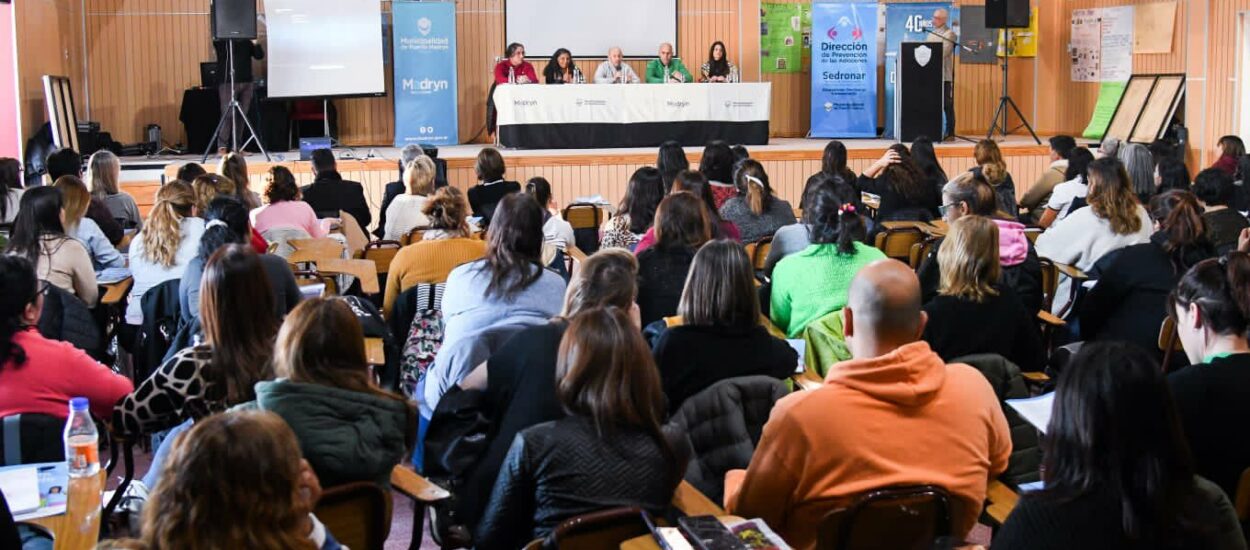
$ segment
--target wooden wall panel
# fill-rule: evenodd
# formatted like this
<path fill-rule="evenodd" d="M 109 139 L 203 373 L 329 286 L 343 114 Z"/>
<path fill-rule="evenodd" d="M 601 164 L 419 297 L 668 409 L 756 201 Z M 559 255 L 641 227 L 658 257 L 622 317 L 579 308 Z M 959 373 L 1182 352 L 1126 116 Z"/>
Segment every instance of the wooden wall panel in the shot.
<path fill-rule="evenodd" d="M 48 120 L 43 94 L 42 75 L 66 76 L 70 78 L 75 97 L 77 114 L 81 120 L 85 118 L 86 111 L 83 106 L 84 88 L 82 56 L 83 48 L 80 5 L 79 0 L 20 0 L 14 4 L 15 16 L 19 110 L 21 118 L 21 141 L 28 139 Z"/>
<path fill-rule="evenodd" d="M 1187 89 L 1187 124 L 1194 135 L 1194 151 L 1198 167 L 1205 167 L 1218 158 L 1217 141 L 1220 136 L 1233 133 L 1236 128 L 1235 114 L 1237 110 L 1236 81 L 1238 74 L 1238 29 L 1241 13 L 1250 12 L 1250 0 L 1210 0 L 1211 9 L 1206 19 L 1191 23 L 1191 33 L 1206 37 L 1202 56 L 1189 56 L 1190 75 L 1197 74 L 1206 78 L 1198 81 L 1191 75 Z M 1250 105 L 1242 105 L 1241 109 L 1250 109 Z M 1241 63 L 1250 63 L 1249 59 Z"/>

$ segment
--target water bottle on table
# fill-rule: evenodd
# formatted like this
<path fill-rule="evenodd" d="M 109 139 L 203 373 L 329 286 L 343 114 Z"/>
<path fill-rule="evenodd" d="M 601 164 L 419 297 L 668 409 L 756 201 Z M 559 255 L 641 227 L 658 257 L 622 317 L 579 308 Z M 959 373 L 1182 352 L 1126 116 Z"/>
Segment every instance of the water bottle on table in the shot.
<path fill-rule="evenodd" d="M 88 477 L 96 475 L 100 470 L 98 443 L 99 438 L 96 426 L 89 413 L 89 403 L 86 397 L 75 397 L 69 402 L 70 412 L 64 433 L 64 440 L 68 469 L 68 474 L 71 478 L 80 477 Z"/>

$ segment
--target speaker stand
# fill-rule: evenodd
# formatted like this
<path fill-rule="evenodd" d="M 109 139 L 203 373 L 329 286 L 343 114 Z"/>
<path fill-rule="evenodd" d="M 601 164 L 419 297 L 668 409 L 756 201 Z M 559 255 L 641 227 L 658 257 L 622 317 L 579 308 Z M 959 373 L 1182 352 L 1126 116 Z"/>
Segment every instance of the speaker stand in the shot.
<path fill-rule="evenodd" d="M 996 130 L 1000 132 L 1002 137 L 1006 138 L 1011 132 L 1022 127 L 1026 128 L 1037 144 L 1042 143 L 1028 121 L 1010 95 L 1009 90 L 1009 55 L 1004 55 L 1001 59 L 1000 63 L 1002 75 L 1002 91 L 999 102 L 985 139 L 992 139 Z M 1023 123 L 1012 130 L 1008 128 L 1009 107 Z M 1008 53 L 1004 44 L 1004 54 Z"/>
<path fill-rule="evenodd" d="M 237 143 L 238 136 L 236 115 L 241 118 L 249 134 L 249 138 L 243 143 L 245 147 L 254 140 L 267 162 L 272 160 L 264 145 L 257 135 L 244 110 L 238 102 L 235 89 L 236 85 L 234 63 L 234 40 L 230 38 L 227 42 L 230 94 L 230 100 L 211 138 L 208 146 L 202 158 L 201 163 L 206 163 L 209 156 L 218 141 L 225 122 L 229 117 L 232 122 L 230 139 L 231 150 L 237 152 L 241 151 Z"/>

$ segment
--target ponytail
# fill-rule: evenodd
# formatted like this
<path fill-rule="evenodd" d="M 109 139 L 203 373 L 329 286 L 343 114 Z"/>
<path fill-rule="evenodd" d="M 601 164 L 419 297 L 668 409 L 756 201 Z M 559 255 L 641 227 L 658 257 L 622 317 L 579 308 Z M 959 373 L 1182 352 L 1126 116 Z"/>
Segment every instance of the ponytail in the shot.
<path fill-rule="evenodd" d="M 1234 251 L 1220 258 L 1212 258 L 1198 263 L 1185 274 L 1169 297 L 1168 311 L 1175 319 L 1176 309 L 1197 305 L 1202 314 L 1204 326 L 1219 335 L 1236 335 L 1244 338 L 1250 323 L 1250 254 Z"/>
<path fill-rule="evenodd" d="M 859 213 L 862 209 L 859 200 L 859 193 L 852 186 L 842 183 L 831 185 L 823 185 L 813 188 L 811 192 L 809 241 L 815 244 L 835 244 L 838 255 L 852 255 L 856 253 L 855 242 L 861 242 L 866 238 L 867 228 L 864 219 Z M 805 217 L 810 213 L 805 210 Z"/>
<path fill-rule="evenodd" d="M 758 161 L 747 159 L 740 163 L 735 178 L 737 186 L 751 212 L 758 216 L 764 214 L 771 205 L 772 194 L 767 175 L 762 165 Z"/>
<path fill-rule="evenodd" d="M 1206 245 L 1205 227 L 1202 216 L 1202 209 L 1192 193 L 1173 190 L 1154 197 L 1150 202 L 1150 217 L 1159 223 L 1166 237 L 1163 248 L 1171 257 L 1175 272 L 1181 273 L 1190 267 L 1185 261 L 1186 253 L 1194 248 Z"/>
<path fill-rule="evenodd" d="M 983 174 L 987 181 L 994 185 L 1002 183 L 1006 178 L 1007 173 L 1006 166 L 1001 163 L 988 163 L 980 166 Z"/>
<path fill-rule="evenodd" d="M 164 267 L 172 267 L 176 261 L 176 256 L 181 240 L 181 221 L 190 215 L 195 201 L 195 196 L 190 186 L 180 182 L 171 182 L 162 187 L 158 193 L 156 202 L 140 235 L 143 246 L 143 255 L 147 260 Z"/>
<path fill-rule="evenodd" d="M 845 203 L 839 208 L 838 221 L 838 234 L 836 242 L 838 253 L 844 255 L 853 255 L 855 251 L 854 243 L 863 239 L 866 234 L 866 227 L 863 217 L 858 213 L 855 205 L 851 203 Z"/>

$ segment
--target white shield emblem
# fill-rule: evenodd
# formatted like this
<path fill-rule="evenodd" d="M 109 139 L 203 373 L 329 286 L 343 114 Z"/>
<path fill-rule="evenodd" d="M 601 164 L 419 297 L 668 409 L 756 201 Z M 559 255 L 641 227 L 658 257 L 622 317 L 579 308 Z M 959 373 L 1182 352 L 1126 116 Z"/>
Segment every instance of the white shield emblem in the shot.
<path fill-rule="evenodd" d="M 932 49 L 927 46 L 919 46 L 914 51 L 916 61 L 921 67 L 925 67 L 932 60 Z"/>
<path fill-rule="evenodd" d="M 432 21 L 427 18 L 423 17 L 418 20 L 417 25 L 418 32 L 423 36 L 427 35 L 431 32 L 432 28 Z"/>

